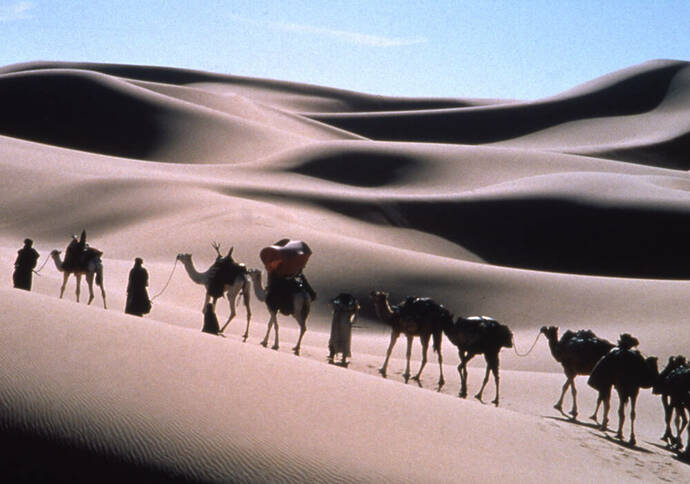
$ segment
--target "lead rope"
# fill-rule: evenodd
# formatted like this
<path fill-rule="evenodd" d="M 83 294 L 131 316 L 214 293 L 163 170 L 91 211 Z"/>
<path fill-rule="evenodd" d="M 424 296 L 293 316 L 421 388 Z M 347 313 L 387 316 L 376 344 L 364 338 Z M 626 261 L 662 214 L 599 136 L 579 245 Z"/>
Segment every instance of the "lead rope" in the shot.
<path fill-rule="evenodd" d="M 41 271 L 50 259 L 51 257 L 49 254 L 43 263 L 38 270 L 33 271 L 35 274 L 40 276 L 39 272 Z"/>
<path fill-rule="evenodd" d="M 523 354 L 519 353 L 515 345 L 513 345 L 513 348 L 517 356 L 521 357 L 525 357 L 529 355 L 534 348 L 535 347 L 540 335 L 543 333 L 539 332 L 536 337 L 533 344 L 527 352 Z"/>
<path fill-rule="evenodd" d="M 161 291 L 152 297 L 151 296 L 151 301 L 152 301 L 161 295 L 167 288 L 173 276 L 177 265 L 178 260 L 176 257 L 175 263 L 173 267 L 169 277 L 166 283 Z"/>

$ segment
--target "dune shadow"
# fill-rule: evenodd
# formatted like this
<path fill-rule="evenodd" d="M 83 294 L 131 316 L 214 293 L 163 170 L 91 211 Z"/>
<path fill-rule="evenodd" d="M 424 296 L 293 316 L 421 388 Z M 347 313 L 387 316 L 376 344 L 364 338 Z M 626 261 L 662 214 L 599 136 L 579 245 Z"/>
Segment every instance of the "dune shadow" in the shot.
<path fill-rule="evenodd" d="M 388 185 L 398 180 L 418 164 L 413 158 L 404 156 L 369 152 L 347 152 L 332 156 L 307 161 L 292 170 L 293 172 L 347 185 L 373 188 Z"/>

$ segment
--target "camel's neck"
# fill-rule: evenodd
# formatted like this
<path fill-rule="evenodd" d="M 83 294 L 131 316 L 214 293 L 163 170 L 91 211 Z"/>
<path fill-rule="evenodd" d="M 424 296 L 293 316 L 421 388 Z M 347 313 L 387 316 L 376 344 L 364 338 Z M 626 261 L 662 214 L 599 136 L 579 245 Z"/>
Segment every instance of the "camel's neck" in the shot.
<path fill-rule="evenodd" d="M 558 334 L 554 333 L 545 334 L 548 341 L 549 347 L 553 357 L 558 361 L 560 361 L 560 349 L 558 343 Z"/>
<path fill-rule="evenodd" d="M 266 290 L 262 284 L 262 274 L 259 270 L 255 271 L 253 270 L 249 272 L 252 281 L 252 285 L 254 289 L 255 294 L 258 300 L 265 302 L 266 300 Z"/>
<path fill-rule="evenodd" d="M 193 282 L 203 285 L 207 282 L 208 278 L 208 272 L 201 273 L 196 270 L 192 261 L 191 257 L 186 257 L 180 259 L 186 271 Z"/>
<path fill-rule="evenodd" d="M 382 301 L 378 300 L 374 306 L 378 317 L 378 318 L 383 321 L 391 323 L 394 313 L 387 299 Z"/>
<path fill-rule="evenodd" d="M 58 271 L 63 272 L 64 268 L 62 262 L 58 253 L 54 252 L 55 253 L 51 253 L 51 257 L 53 260 L 55 264 Z"/>

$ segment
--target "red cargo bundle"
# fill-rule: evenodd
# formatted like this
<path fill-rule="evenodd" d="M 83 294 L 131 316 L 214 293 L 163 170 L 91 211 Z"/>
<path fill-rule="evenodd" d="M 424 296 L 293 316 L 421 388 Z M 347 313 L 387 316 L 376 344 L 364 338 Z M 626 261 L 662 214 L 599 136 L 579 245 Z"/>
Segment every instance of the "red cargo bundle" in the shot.
<path fill-rule="evenodd" d="M 283 277 L 293 277 L 303 270 L 312 252 L 308 245 L 304 242 L 299 240 L 283 239 L 261 250 L 260 257 L 268 272 Z"/>

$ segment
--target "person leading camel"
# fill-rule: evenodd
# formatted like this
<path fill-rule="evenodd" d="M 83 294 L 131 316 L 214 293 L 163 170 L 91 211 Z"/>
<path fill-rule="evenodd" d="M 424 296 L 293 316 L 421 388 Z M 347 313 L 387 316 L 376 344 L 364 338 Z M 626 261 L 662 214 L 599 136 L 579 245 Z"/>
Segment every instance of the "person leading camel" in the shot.
<path fill-rule="evenodd" d="M 143 260 L 137 257 L 135 260 L 135 264 L 130 271 L 129 276 L 127 290 L 127 297 L 125 313 L 138 316 L 149 313 L 151 308 L 151 302 L 147 293 L 148 279 L 149 278 L 147 270 L 142 266 Z"/>
<path fill-rule="evenodd" d="M 422 344 L 422 361 L 418 372 L 412 379 L 420 383 L 421 374 L 426 364 L 429 340 L 433 337 L 433 350 L 438 354 L 439 370 L 438 391 L 442 388 L 445 383 L 443 372 L 443 360 L 441 351 L 442 333 L 442 327 L 445 321 L 452 320 L 452 316 L 446 308 L 428 298 L 409 297 L 402 303 L 396 306 L 391 306 L 389 302 L 389 293 L 381 291 L 373 291 L 370 296 L 379 319 L 391 327 L 391 336 L 384 363 L 378 372 L 385 378 L 387 374 L 387 367 L 392 351 L 399 336 L 404 333 L 407 339 L 406 364 L 406 369 L 403 377 L 407 383 L 410 377 L 410 362 L 412 343 L 415 336 L 419 336 Z"/>
<path fill-rule="evenodd" d="M 598 361 L 614 347 L 613 343 L 598 337 L 591 330 L 580 330 L 576 332 L 568 330 L 558 340 L 558 327 L 554 326 L 540 328 L 540 333 L 545 335 L 548 341 L 550 350 L 554 358 L 562 365 L 566 378 L 560 397 L 553 407 L 563 413 L 562 406 L 565 395 L 570 386 L 573 404 L 570 414 L 574 419 L 578 416 L 577 403 L 577 393 L 575 385 L 575 376 L 580 375 L 589 375 Z"/>
<path fill-rule="evenodd" d="M 24 247 L 18 251 L 18 254 L 14 264 L 13 281 L 13 287 L 30 291 L 32 286 L 32 273 L 34 268 L 36 267 L 39 256 L 38 252 L 32 247 L 33 243 L 31 239 L 28 238 L 24 240 Z"/>

